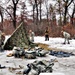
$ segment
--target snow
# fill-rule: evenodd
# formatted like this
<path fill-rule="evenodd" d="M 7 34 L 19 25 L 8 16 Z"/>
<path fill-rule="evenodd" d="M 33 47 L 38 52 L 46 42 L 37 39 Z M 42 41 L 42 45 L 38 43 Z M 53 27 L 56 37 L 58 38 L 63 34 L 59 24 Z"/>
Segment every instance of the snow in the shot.
<path fill-rule="evenodd" d="M 8 52 L 9 54 L 9 51 L 3 51 L 5 52 L 0 52 L 0 62 L 1 66 L 5 66 L 8 68 L 4 69 L 0 69 L 0 75 L 16 75 L 16 74 L 18 71 L 23 71 L 23 69 L 21 70 L 20 69 L 15 71 L 11 71 L 13 72 L 9 71 L 9 67 L 14 67 L 15 69 L 15 67 L 19 68 L 19 64 L 20 65 L 24 67 L 27 67 L 25 66 L 29 63 L 31 63 L 36 60 L 52 60 L 57 60 L 57 62 L 55 61 L 54 64 L 53 69 L 53 73 L 49 73 L 39 74 L 42 75 L 72 75 L 70 74 L 75 75 L 75 59 L 74 61 L 75 57 L 75 56 L 66 57 L 65 59 L 65 57 L 59 58 L 54 56 L 48 55 L 45 57 L 40 57 L 42 58 L 38 57 L 35 59 L 28 59 L 24 58 L 26 59 L 19 58 L 15 58 L 12 56 L 13 57 L 9 57 L 5 56 L 7 55 Z M 50 37 L 49 40 L 50 41 L 44 41 L 44 37 L 42 36 L 43 37 L 39 36 L 37 36 L 34 38 L 34 42 L 37 43 L 39 43 L 48 44 L 50 48 L 64 50 L 71 52 L 75 52 L 75 40 L 74 39 L 70 40 L 70 44 L 64 44 L 66 45 L 62 44 L 64 42 L 64 38 L 59 38 L 61 37 L 55 38 Z M 6 38 L 5 43 L 6 41 L 10 36 L 6 36 Z M 18 75 L 20 75 L 19 73 Z"/>
<path fill-rule="evenodd" d="M 49 38 L 49 41 L 45 41 L 45 38 L 43 37 L 38 36 L 36 37 L 35 38 L 35 43 L 39 43 L 48 44 L 50 48 L 55 49 L 57 49 L 70 52 L 75 52 L 75 40 L 74 39 L 70 40 L 70 44 L 63 44 L 64 40 L 64 38 L 59 38 L 61 37 L 55 38 Z"/>
<path fill-rule="evenodd" d="M 45 40 L 44 36 L 36 36 L 34 39 L 34 43 L 41 43 L 49 45 L 50 48 L 55 49 L 59 49 L 64 51 L 75 52 L 75 39 L 70 40 L 70 44 L 63 44 L 64 40 L 65 39 L 60 37 L 54 38 L 50 37 L 49 40 L 50 41 L 45 41 Z M 6 35 L 5 43 L 7 40 L 10 36 L 9 34 L 7 37 Z"/>
<path fill-rule="evenodd" d="M 40 73 L 40 75 L 64 75 L 66 74 L 60 73 Z"/>
<path fill-rule="evenodd" d="M 5 42 L 9 39 L 11 35 L 7 35 L 9 36 L 5 36 L 5 41 L 3 42 Z"/>

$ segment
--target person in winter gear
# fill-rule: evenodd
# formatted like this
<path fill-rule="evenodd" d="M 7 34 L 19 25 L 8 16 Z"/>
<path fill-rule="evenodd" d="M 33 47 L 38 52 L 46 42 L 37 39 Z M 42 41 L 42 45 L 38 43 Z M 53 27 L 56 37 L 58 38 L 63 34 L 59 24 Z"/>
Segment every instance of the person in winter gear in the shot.
<path fill-rule="evenodd" d="M 1 42 L 2 44 L 1 39 L 2 31 L 0 29 L 0 49 L 1 47 Z"/>
<path fill-rule="evenodd" d="M 64 43 L 62 44 L 66 44 L 66 43 L 70 44 L 69 40 L 71 36 L 68 32 L 62 30 L 61 32 L 63 35 L 65 39 Z"/>
<path fill-rule="evenodd" d="M 4 45 L 5 37 L 5 32 L 4 34 L 1 30 L 0 32 L 0 50 L 2 50 Z"/>
<path fill-rule="evenodd" d="M 46 27 L 45 32 L 45 41 L 49 41 L 49 31 L 48 27 Z"/>
<path fill-rule="evenodd" d="M 34 35 L 35 35 L 33 31 L 31 30 L 29 30 L 29 38 L 31 42 L 34 42 Z"/>

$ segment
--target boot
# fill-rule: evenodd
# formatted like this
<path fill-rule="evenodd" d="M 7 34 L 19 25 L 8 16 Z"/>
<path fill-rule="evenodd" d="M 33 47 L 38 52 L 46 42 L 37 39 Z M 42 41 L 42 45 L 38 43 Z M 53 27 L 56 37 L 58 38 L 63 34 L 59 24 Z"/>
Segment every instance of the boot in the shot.
<path fill-rule="evenodd" d="M 68 44 L 70 44 L 69 40 L 67 40 L 68 42 Z"/>
<path fill-rule="evenodd" d="M 67 44 L 65 42 L 62 44 Z"/>

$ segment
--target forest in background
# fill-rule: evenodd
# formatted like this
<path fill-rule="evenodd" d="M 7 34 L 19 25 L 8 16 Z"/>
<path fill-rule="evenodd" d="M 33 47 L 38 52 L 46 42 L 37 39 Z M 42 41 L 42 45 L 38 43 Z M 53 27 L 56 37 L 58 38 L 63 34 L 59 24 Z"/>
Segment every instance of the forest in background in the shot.
<path fill-rule="evenodd" d="M 37 35 L 43 36 L 45 31 L 45 29 L 48 25 L 50 31 L 50 33 L 49 31 L 51 37 L 57 37 L 61 36 L 61 33 L 60 32 L 62 29 L 68 32 L 73 36 L 75 35 L 75 0 L 52 0 L 52 3 L 51 0 L 6 0 L 8 1 L 4 0 L 2 1 L 0 0 L 0 16 L 1 20 L 0 25 L 0 29 L 7 34 L 7 35 L 12 34 L 12 33 L 22 21 L 24 23 L 27 33 L 28 31 L 28 30 L 32 29 L 35 33 Z M 32 9 L 29 12 L 28 7 Z M 17 14 L 18 11 L 21 14 Z M 28 2 L 29 6 L 27 4 Z"/>

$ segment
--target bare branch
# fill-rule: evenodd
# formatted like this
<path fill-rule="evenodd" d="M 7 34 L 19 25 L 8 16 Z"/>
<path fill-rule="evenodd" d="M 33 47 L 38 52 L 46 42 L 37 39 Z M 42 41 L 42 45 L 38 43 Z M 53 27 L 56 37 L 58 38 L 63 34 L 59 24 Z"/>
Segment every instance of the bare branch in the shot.
<path fill-rule="evenodd" d="M 69 6 L 74 0 L 71 0 L 68 5 Z"/>
<path fill-rule="evenodd" d="M 9 12 L 6 10 L 8 9 L 6 9 L 1 6 L 0 7 L 0 8 L 4 9 L 8 14 L 11 18 L 13 21 L 13 18 Z"/>
<path fill-rule="evenodd" d="M 20 0 L 12 0 L 13 4 L 17 5 L 19 1 Z"/>

